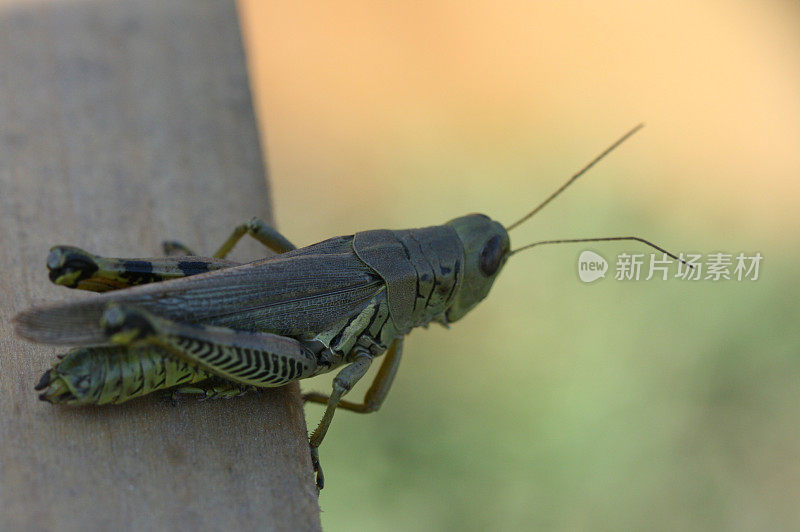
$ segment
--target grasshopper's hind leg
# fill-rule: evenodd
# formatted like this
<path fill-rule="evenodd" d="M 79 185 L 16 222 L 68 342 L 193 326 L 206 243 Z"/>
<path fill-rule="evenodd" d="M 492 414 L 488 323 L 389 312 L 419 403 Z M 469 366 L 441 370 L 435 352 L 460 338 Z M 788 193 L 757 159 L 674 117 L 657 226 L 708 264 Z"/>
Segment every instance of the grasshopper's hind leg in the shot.
<path fill-rule="evenodd" d="M 104 292 L 149 283 L 179 278 L 238 265 L 238 263 L 217 258 L 193 257 L 165 257 L 130 259 L 101 257 L 71 246 L 55 246 L 50 251 L 47 261 L 50 280 L 57 285 L 97 292 Z"/>
<path fill-rule="evenodd" d="M 104 313 L 101 322 L 110 341 L 117 345 L 132 347 L 157 347 L 168 352 L 173 356 L 225 379 L 243 385 L 262 387 L 274 387 L 315 374 L 317 367 L 317 357 L 298 340 L 274 334 L 241 331 L 223 327 L 183 324 L 153 315 L 132 305 L 111 304 Z"/>
<path fill-rule="evenodd" d="M 289 382 L 314 375 L 318 367 L 317 357 L 300 342 L 292 338 L 266 333 L 245 332 L 222 327 L 183 324 L 155 316 L 132 305 L 111 304 L 104 313 L 101 322 L 111 342 L 118 345 L 133 347 L 156 346 L 169 352 L 218 376 L 239 384 L 263 387 L 281 386 Z M 332 393 L 322 420 L 310 438 L 312 459 L 317 476 L 317 484 L 321 489 L 325 481 L 319 463 L 318 448 L 327 431 L 340 398 L 345 395 L 366 372 L 373 358 L 366 349 L 355 353 L 352 363 L 341 370 L 334 380 Z"/>
<path fill-rule="evenodd" d="M 220 377 L 238 384 L 265 387 L 281 386 L 289 382 L 315 374 L 317 370 L 317 357 L 298 340 L 273 334 L 245 332 L 221 327 L 182 324 L 152 315 L 134 306 L 113 304 L 104 312 L 101 322 L 111 342 L 121 346 L 136 347 L 154 346 L 168 351 L 176 357 L 198 366 Z M 318 471 L 318 460 L 313 440 L 311 446 L 315 467 Z M 354 367 L 355 363 L 345 369 Z"/>
<path fill-rule="evenodd" d="M 97 292 L 115 290 L 143 284 L 179 278 L 238 265 L 238 263 L 223 259 L 243 235 L 249 234 L 276 253 L 282 253 L 295 249 L 294 245 L 280 233 L 256 217 L 249 222 L 239 225 L 212 258 L 196 256 L 189 248 L 176 241 L 166 241 L 161 244 L 167 257 L 131 259 L 101 257 L 72 246 L 56 246 L 51 249 L 47 259 L 50 281 L 61 286 Z"/>
<path fill-rule="evenodd" d="M 178 387 L 173 390 L 171 395 L 173 400 L 179 395 L 200 395 L 201 400 L 221 398 L 230 398 L 240 396 L 257 389 L 251 386 L 243 385 L 217 377 L 213 377 L 192 385 L 182 386 Z"/>
<path fill-rule="evenodd" d="M 178 241 L 162 241 L 162 249 L 166 257 L 167 256 L 198 256 L 190 248 Z"/>

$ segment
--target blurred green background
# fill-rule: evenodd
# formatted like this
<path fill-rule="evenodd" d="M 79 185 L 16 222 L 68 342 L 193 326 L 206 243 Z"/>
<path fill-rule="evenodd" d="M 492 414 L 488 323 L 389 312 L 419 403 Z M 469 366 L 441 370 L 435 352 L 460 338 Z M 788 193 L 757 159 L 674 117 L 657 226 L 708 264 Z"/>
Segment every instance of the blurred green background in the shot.
<path fill-rule="evenodd" d="M 468 212 L 483 212 L 506 224 L 520 217 L 626 130 L 643 120 L 648 126 L 538 216 L 512 233 L 513 246 L 540 239 L 638 234 L 679 252 L 759 252 L 765 256 L 757 282 L 615 281 L 611 276 L 588 286 L 577 279 L 576 260 L 582 249 L 592 249 L 613 262 L 618 252 L 649 253 L 648 249 L 629 244 L 537 248 L 512 259 L 486 301 L 449 331 L 437 326 L 411 333 L 395 386 L 380 413 L 364 416 L 340 411 L 321 451 L 328 484 L 320 498 L 326 530 L 643 529 L 787 530 L 800 528 L 800 374 L 797 283 L 800 173 L 800 4 L 789 2 L 417 2 L 396 4 L 361 1 L 295 3 L 239 1 L 279 227 L 300 246 L 357 230 L 434 225 Z M 330 376 L 305 384 L 304 389 L 330 390 Z M 307 420 L 313 429 L 323 409 L 310 405 Z M 361 398 L 370 376 L 350 396 Z"/>

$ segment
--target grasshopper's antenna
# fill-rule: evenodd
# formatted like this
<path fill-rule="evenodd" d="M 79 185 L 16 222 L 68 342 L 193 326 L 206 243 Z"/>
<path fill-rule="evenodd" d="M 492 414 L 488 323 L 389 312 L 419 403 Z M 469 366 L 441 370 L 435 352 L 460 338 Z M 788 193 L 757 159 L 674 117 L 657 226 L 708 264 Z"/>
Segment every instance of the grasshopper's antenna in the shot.
<path fill-rule="evenodd" d="M 508 256 L 513 255 L 519 252 L 536 246 L 548 244 L 576 243 L 587 242 L 616 241 L 637 241 L 645 244 L 690 267 L 693 268 L 693 265 L 689 264 L 685 261 L 672 253 L 653 243 L 640 237 L 632 236 L 620 236 L 616 237 L 603 237 L 591 238 L 571 239 L 549 240 L 531 243 L 511 251 Z"/>
<path fill-rule="evenodd" d="M 505 230 L 509 231 L 513 229 L 529 219 L 561 193 L 571 184 L 612 151 L 634 134 L 644 127 L 644 123 L 641 123 L 629 131 L 600 154 L 596 157 L 583 168 L 575 174 L 557 190 L 529 213 L 516 222 L 508 226 Z"/>

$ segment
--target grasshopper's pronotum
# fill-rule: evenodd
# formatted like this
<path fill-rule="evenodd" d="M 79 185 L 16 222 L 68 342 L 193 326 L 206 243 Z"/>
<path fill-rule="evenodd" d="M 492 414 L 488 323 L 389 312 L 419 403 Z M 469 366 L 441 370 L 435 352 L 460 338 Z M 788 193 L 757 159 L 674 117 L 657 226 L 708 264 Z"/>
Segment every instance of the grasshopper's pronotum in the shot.
<path fill-rule="evenodd" d="M 211 259 L 197 256 L 179 244 L 165 244 L 167 257 L 143 259 L 111 259 L 95 256 L 74 247 L 53 247 L 47 261 L 51 280 L 59 285 L 105 293 L 94 298 L 29 309 L 16 317 L 16 330 L 22 337 L 39 342 L 75 346 L 46 372 L 37 386 L 43 400 L 65 404 L 119 403 L 163 388 L 212 396 L 234 396 L 254 387 L 273 387 L 343 367 L 334 378 L 331 395 L 306 394 L 303 399 L 328 405 L 321 422 L 309 438 L 318 487 L 324 483 L 317 452 L 337 407 L 364 413 L 377 410 L 385 399 L 401 359 L 403 338 L 411 329 L 435 321 L 446 325 L 459 319 L 485 298 L 507 259 L 519 250 L 546 243 L 609 240 L 638 240 L 676 257 L 639 237 L 613 237 L 539 242 L 511 251 L 508 231 L 529 218 L 606 154 L 639 129 L 638 125 L 584 168 L 529 214 L 507 228 L 480 213 L 459 217 L 443 225 L 409 230 L 373 230 L 331 239 L 299 249 L 257 218 L 238 227 Z M 243 235 L 249 234 L 278 254 L 248 264 L 237 264 L 224 258 Z M 362 403 L 341 400 L 368 369 L 374 358 L 383 354 L 384 360 Z"/>

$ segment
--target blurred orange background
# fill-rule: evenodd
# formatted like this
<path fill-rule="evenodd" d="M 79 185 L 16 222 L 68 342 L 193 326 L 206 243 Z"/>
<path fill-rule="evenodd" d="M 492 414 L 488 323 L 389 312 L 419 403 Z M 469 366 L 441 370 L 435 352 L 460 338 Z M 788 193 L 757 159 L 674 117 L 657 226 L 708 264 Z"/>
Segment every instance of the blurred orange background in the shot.
<path fill-rule="evenodd" d="M 413 333 L 395 390 L 383 411 L 366 418 L 339 413 L 321 454 L 331 486 L 322 493 L 323 523 L 328 529 L 379 528 L 624 528 L 760 529 L 800 525 L 796 504 L 800 489 L 798 422 L 797 276 L 800 169 L 800 3 L 787 1 L 569 2 L 271 2 L 240 0 L 239 5 L 278 226 L 299 245 L 365 229 L 432 225 L 469 212 L 483 212 L 506 224 L 518 218 L 625 131 L 643 120 L 648 125 L 557 201 L 511 236 L 515 245 L 538 239 L 639 234 L 677 251 L 759 251 L 765 255 L 763 279 L 750 285 L 604 284 L 595 291 L 579 284 L 574 273 L 575 248 L 543 249 L 511 263 L 486 303 L 452 330 Z M 617 437 L 603 444 L 588 426 Z M 594 247 L 608 256 L 631 247 Z M 322 413 L 309 408 L 310 424 Z M 329 379 L 312 385 L 326 390 Z"/>
<path fill-rule="evenodd" d="M 621 177 L 623 189 L 675 204 L 677 209 L 719 221 L 780 227 L 799 220 L 794 204 L 800 181 L 800 6 L 794 2 L 407 2 L 242 2 L 241 7 L 256 102 L 261 120 L 280 213 L 297 208 L 294 178 L 335 185 L 347 196 L 366 196 L 367 203 L 380 203 L 384 198 L 369 197 L 375 182 L 398 178 L 398 170 L 417 171 L 407 179 L 440 179 L 442 174 L 416 175 L 421 170 L 398 158 L 403 153 L 426 160 L 446 153 L 463 162 L 457 179 L 496 180 L 497 186 L 542 180 L 550 188 L 626 129 L 643 120 L 649 127 L 615 159 L 630 162 L 644 156 L 657 162 L 657 166 Z M 532 167 L 555 150 L 571 152 L 571 165 L 553 175 L 525 172 L 526 168 L 508 168 L 509 160 L 522 160 Z M 503 214 L 512 218 L 536 199 L 509 195 Z M 697 199 L 714 195 L 713 213 Z M 486 167 L 482 175 L 474 169 L 476 162 Z M 611 187 L 610 176 L 597 186 Z M 315 228 L 310 218 L 302 230 Z"/>

